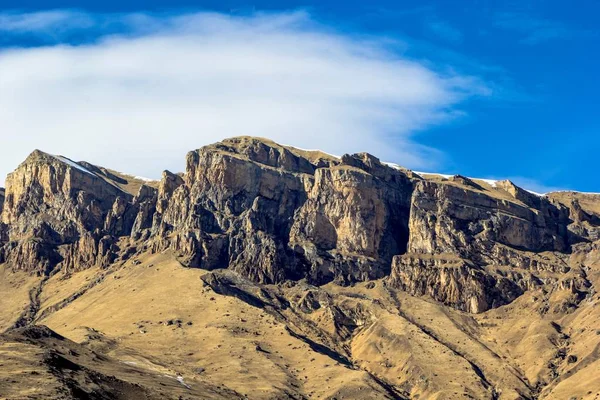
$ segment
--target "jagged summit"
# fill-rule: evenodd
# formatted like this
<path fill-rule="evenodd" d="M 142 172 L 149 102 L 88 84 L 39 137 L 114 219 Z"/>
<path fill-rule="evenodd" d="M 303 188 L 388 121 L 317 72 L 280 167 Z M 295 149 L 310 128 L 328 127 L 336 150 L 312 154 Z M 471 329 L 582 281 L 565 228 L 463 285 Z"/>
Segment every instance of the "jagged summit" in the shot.
<path fill-rule="evenodd" d="M 86 161 L 75 161 L 65 156 L 59 155 L 55 155 L 36 149 L 19 166 L 19 168 L 27 165 L 50 166 L 60 169 L 65 169 L 71 172 L 72 170 L 77 175 L 82 174 L 86 174 L 92 177 L 98 178 L 108 183 L 118 189 L 133 196 L 137 194 L 142 185 L 157 187 L 159 181 L 145 178 L 124 173 L 93 164 Z"/>
<path fill-rule="evenodd" d="M 510 302 L 531 286 L 533 264 L 540 265 L 533 255 L 540 252 L 557 252 L 543 264 L 553 273 L 560 270 L 573 245 L 594 238 L 597 231 L 592 218 L 575 214 L 574 206 L 552 198 L 536 196 L 507 181 L 484 181 L 464 177 L 419 174 L 383 162 L 366 152 L 335 157 L 322 152 L 296 149 L 263 138 L 235 137 L 203 147 L 187 154 L 185 173 L 180 176 L 165 171 L 160 182 L 147 182 L 84 162 L 76 163 L 64 156 L 55 156 L 36 150 L 8 177 L 3 219 L 5 226 L 3 257 L 23 270 L 48 271 L 57 268 L 78 269 L 98 263 L 108 264 L 120 255 L 112 248 L 122 236 L 140 240 L 154 251 L 175 250 L 184 266 L 208 269 L 228 268 L 260 283 L 277 283 L 305 278 L 315 285 L 333 281 L 343 285 L 391 276 L 390 283 L 416 294 L 429 294 L 448 304 L 467 311 L 478 312 Z M 455 283 L 444 280 L 445 267 L 427 257 L 439 255 L 457 257 L 465 265 Z M 511 277 L 502 276 L 495 267 L 515 264 L 515 253 L 520 258 Z M 465 288 L 451 295 L 445 293 L 458 283 Z M 475 268 L 482 271 L 478 276 L 468 273 Z"/>
<path fill-rule="evenodd" d="M 30 154 L 20 166 L 32 164 L 53 164 L 59 162 L 80 172 L 89 174 L 93 175 L 93 173 L 85 168 L 81 162 L 79 163 L 72 160 L 66 157 L 59 155 L 55 155 L 36 149 Z"/>
<path fill-rule="evenodd" d="M 247 136 L 240 136 L 226 139 L 220 142 L 213 144 L 217 146 L 223 145 L 237 152 L 245 153 L 258 146 L 265 146 L 280 152 L 289 151 L 295 155 L 310 160 L 314 165 L 318 164 L 320 159 L 327 161 L 334 162 L 338 161 L 340 157 L 329 154 L 319 150 L 308 150 L 299 148 L 292 146 L 279 144 L 271 140 L 266 138 Z"/>
<path fill-rule="evenodd" d="M 24 164 L 34 162 L 52 162 L 52 159 L 55 157 L 49 153 L 43 151 L 38 149 L 34 149 L 26 158 L 23 163 Z"/>
<path fill-rule="evenodd" d="M 316 168 L 327 166 L 351 166 L 353 162 L 348 162 L 350 155 L 336 156 L 324 152 L 320 150 L 306 150 L 291 146 L 279 144 L 267 138 L 247 136 L 240 136 L 225 139 L 219 142 L 205 146 L 188 154 L 192 158 L 200 152 L 210 151 L 228 153 L 242 159 L 278 168 L 286 169 L 292 172 L 313 173 Z M 136 195 L 139 188 L 142 184 L 157 187 L 159 181 L 127 174 L 95 165 L 84 161 L 76 162 L 65 156 L 55 155 L 35 149 L 22 164 L 50 164 L 59 162 L 79 172 L 95 175 L 132 195 Z M 498 188 L 510 192 L 513 198 L 518 198 L 517 191 L 522 194 L 525 190 L 508 180 L 494 180 L 462 177 L 461 175 L 450 175 L 412 171 L 397 164 L 381 162 L 378 158 L 368 153 L 357 153 L 353 157 L 372 159 L 378 164 L 396 169 L 409 176 L 413 179 L 454 182 L 469 185 L 466 180 L 472 181 L 471 187 L 476 183 L 488 189 Z"/>

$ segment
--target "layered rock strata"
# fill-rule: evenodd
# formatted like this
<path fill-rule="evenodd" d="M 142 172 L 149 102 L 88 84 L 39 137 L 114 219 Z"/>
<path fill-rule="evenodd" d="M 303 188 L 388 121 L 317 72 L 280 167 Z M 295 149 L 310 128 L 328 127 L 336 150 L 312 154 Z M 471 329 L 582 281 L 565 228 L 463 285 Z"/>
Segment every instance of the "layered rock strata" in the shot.
<path fill-rule="evenodd" d="M 296 149 L 258 138 L 240 137 L 227 140 L 187 153 L 185 174 L 175 174 L 165 170 L 159 183 L 136 181 L 102 167 L 36 151 L 7 178 L 6 194 L 0 193 L 0 262 L 6 262 L 14 268 L 45 275 L 61 270 L 69 272 L 97 265 L 106 267 L 140 248 L 174 252 L 185 267 L 209 269 L 227 268 L 259 284 L 305 279 L 316 286 L 333 281 L 342 285 L 385 277 L 387 286 L 426 296 L 461 310 L 477 313 L 510 302 L 525 291 L 544 283 L 562 282 L 580 269 L 569 260 L 574 248 L 598 238 L 600 219 L 594 208 L 580 206 L 580 200 L 534 195 L 506 181 L 492 183 L 456 176 L 448 179 L 418 174 L 382 163 L 374 156 L 364 153 L 334 157 L 321 152 Z"/>

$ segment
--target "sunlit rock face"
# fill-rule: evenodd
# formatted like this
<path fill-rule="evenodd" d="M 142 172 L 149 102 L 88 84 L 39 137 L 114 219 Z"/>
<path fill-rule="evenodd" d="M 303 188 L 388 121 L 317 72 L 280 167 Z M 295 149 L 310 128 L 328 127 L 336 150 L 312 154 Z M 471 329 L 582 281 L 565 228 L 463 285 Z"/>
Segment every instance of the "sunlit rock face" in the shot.
<path fill-rule="evenodd" d="M 5 192 L 0 190 L 0 262 L 6 262 L 13 268 L 45 276 L 59 270 L 75 271 L 94 266 L 107 267 L 116 260 L 123 260 L 139 249 L 174 252 L 182 266 L 207 269 L 229 269 L 258 284 L 306 279 L 309 284 L 321 285 L 332 281 L 341 285 L 384 278 L 385 285 L 427 297 L 464 311 L 477 313 L 506 304 L 537 285 L 554 282 L 566 290 L 579 290 L 586 282 L 573 278 L 580 267 L 569 263 L 575 249 L 597 237 L 600 218 L 576 200 L 534 195 L 507 181 L 491 182 L 456 176 L 448 178 L 421 175 L 380 162 L 376 157 L 365 153 L 335 157 L 322 152 L 296 149 L 259 138 L 237 137 L 187 153 L 185 173 L 164 172 L 159 182 L 140 182 L 101 167 L 35 151 L 7 179 Z"/>

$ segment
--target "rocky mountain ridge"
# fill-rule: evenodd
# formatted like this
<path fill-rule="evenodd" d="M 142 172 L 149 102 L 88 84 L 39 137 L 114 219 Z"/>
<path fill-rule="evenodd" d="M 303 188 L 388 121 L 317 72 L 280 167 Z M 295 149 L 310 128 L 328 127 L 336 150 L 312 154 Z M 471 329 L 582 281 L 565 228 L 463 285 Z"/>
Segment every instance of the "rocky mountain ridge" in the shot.
<path fill-rule="evenodd" d="M 185 173 L 164 172 L 160 181 L 148 181 L 94 165 L 36 151 L 8 177 L 6 191 L 0 191 L 0 331 L 0 398 L 78 398 L 435 399 L 600 399 L 597 371 L 600 366 L 600 240 L 600 195 L 560 192 L 538 197 L 508 182 L 418 173 L 380 162 L 376 157 L 363 153 L 339 157 L 280 145 L 265 139 L 239 136 L 188 153 Z"/>
<path fill-rule="evenodd" d="M 337 158 L 317 151 L 303 151 L 258 138 L 240 137 L 203 147 L 186 155 L 186 173 L 179 175 L 166 171 L 157 185 L 140 182 L 135 185 L 101 167 L 35 151 L 8 177 L 0 229 L 0 262 L 38 275 L 77 271 L 96 265 L 107 266 L 118 259 L 125 259 L 139 248 L 148 248 L 155 252 L 174 250 L 183 266 L 207 269 L 228 268 L 257 283 L 279 283 L 302 279 L 319 286 L 331 281 L 343 285 L 387 277 L 390 285 L 417 295 L 426 295 L 458 309 L 476 313 L 511 302 L 529 288 L 553 282 L 561 287 L 566 279 L 579 298 L 589 291 L 581 267 L 568 262 L 577 247 L 593 241 L 600 226 L 598 214 L 583 209 L 577 199 L 567 202 L 550 196 L 538 197 L 505 180 L 494 185 L 456 175 L 447 179 L 423 177 L 408 170 L 387 166 L 370 154 L 362 153 Z M 119 248 L 120 237 L 130 237 L 136 241 L 136 248 Z"/>

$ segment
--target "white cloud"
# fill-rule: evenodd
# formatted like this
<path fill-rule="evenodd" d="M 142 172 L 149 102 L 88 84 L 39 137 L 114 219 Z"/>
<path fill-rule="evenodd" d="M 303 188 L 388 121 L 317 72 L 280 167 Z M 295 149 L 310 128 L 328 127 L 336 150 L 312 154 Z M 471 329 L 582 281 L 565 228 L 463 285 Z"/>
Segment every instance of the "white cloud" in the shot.
<path fill-rule="evenodd" d="M 96 35 L 94 42 L 81 45 L 55 44 L 31 48 L 13 48 L 0 51 L 0 122 L 0 175 L 4 176 L 35 148 L 143 176 L 158 177 L 163 168 L 182 171 L 185 153 L 206 144 L 236 135 L 257 135 L 305 148 L 319 148 L 332 153 L 369 151 L 383 159 L 414 168 L 432 168 L 442 156 L 437 150 L 414 143 L 414 134 L 432 125 L 442 123 L 462 114 L 456 108 L 465 98 L 486 93 L 486 88 L 475 78 L 458 75 L 442 75 L 419 63 L 395 54 L 374 38 L 367 40 L 336 33 L 317 24 L 305 13 L 299 12 L 234 17 L 215 13 L 198 13 L 168 16 L 147 14 L 93 15 L 70 11 L 64 15 L 77 15 L 92 25 L 75 23 L 73 29 L 87 29 L 87 35 Z M 57 10 L 45 23 L 31 15 L 21 18 L 11 13 L 13 31 L 39 34 L 53 26 L 49 21 L 61 20 Z"/>
<path fill-rule="evenodd" d="M 30 33 L 41 34 L 50 34 L 63 32 L 69 30 L 90 28 L 96 24 L 91 15 L 82 12 L 63 10 L 48 11 L 25 13 L 11 12 L 7 12 L 0 14 L 0 32 L 16 34 L 26 34 Z"/>

